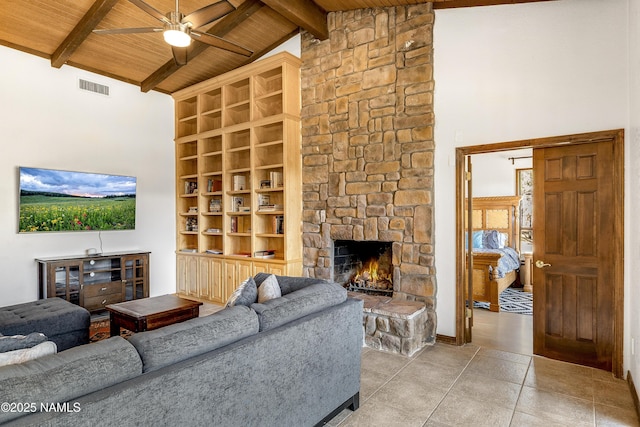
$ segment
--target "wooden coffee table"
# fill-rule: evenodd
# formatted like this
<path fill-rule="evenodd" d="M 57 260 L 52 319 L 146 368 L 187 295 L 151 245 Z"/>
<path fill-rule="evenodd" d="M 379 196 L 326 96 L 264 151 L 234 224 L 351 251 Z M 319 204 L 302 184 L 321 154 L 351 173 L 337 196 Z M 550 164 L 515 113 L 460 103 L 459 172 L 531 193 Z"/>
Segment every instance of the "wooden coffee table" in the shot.
<path fill-rule="evenodd" d="M 129 301 L 104 306 L 110 312 L 110 336 L 116 336 L 120 334 L 120 326 L 133 332 L 138 332 L 155 329 L 194 318 L 199 316 L 199 307 L 203 303 L 180 298 L 175 295 L 165 295 L 161 296 Z"/>

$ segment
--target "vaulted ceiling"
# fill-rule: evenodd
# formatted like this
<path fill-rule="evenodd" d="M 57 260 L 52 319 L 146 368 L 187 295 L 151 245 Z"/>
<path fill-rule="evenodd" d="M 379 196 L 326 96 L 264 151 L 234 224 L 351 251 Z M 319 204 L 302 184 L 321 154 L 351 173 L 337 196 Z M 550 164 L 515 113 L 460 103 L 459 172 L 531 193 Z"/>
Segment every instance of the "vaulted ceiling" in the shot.
<path fill-rule="evenodd" d="M 236 10 L 211 23 L 198 29 L 203 32 L 218 36 L 247 48 L 254 53 L 248 57 L 199 42 L 191 43 L 187 51 L 187 65 L 177 65 L 173 57 L 172 50 L 160 33 L 110 34 L 95 34 L 94 29 L 134 28 L 163 26 L 160 21 L 134 4 L 136 0 L 0 0 L 0 44 L 48 59 L 53 67 L 72 66 L 138 85 L 144 91 L 154 90 L 170 93 L 226 72 L 253 61 L 297 34 L 301 27 L 321 40 L 328 37 L 327 12 L 373 7 L 399 6 L 427 2 L 419 0 L 229 0 Z M 511 3 L 518 3 L 548 0 L 434 0 L 434 8 L 464 7 Z M 186 15 L 219 0 L 179 0 L 179 10 Z M 176 0 L 143 0 L 162 14 L 175 10 Z"/>

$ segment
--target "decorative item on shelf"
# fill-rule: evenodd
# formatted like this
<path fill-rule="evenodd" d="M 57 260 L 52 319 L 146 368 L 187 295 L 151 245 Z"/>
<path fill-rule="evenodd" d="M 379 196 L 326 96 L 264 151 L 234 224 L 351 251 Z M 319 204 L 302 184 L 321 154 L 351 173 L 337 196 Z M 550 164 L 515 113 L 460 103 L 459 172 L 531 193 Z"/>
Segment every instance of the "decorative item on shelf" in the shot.
<path fill-rule="evenodd" d="M 270 195 L 268 194 L 258 194 L 258 202 L 259 208 L 262 206 L 271 204 L 270 203 Z"/>
<path fill-rule="evenodd" d="M 276 171 L 271 171 L 270 174 L 271 188 L 278 188 L 283 187 L 283 176 L 282 172 Z"/>
<path fill-rule="evenodd" d="M 221 191 L 222 189 L 222 181 L 217 179 L 208 179 L 207 186 L 207 192 L 214 192 Z"/>
<path fill-rule="evenodd" d="M 184 248 L 180 250 L 180 252 L 191 253 L 196 253 L 197 251 L 197 249 L 193 248 Z"/>
<path fill-rule="evenodd" d="M 221 212 L 221 200 L 219 199 L 211 199 L 210 202 L 209 207 L 209 211 L 212 212 Z"/>
<path fill-rule="evenodd" d="M 260 183 L 260 188 L 262 189 L 266 189 L 271 188 L 271 180 L 261 180 Z"/>
<path fill-rule="evenodd" d="M 243 175 L 234 175 L 233 178 L 233 191 L 242 191 L 246 189 L 246 177 Z"/>
<path fill-rule="evenodd" d="M 273 218 L 273 233 L 276 234 L 284 234 L 284 216 L 282 215 L 275 215 Z"/>
<path fill-rule="evenodd" d="M 195 194 L 197 191 L 197 182 L 195 181 L 185 181 L 185 194 Z"/>
<path fill-rule="evenodd" d="M 230 218 L 230 232 L 233 233 L 237 233 L 238 231 L 238 217 L 234 217 L 236 216 Z"/>
<path fill-rule="evenodd" d="M 198 207 L 196 206 L 192 206 L 188 208 L 188 213 L 191 214 L 196 214 L 198 211 Z"/>
<path fill-rule="evenodd" d="M 221 229 L 219 228 L 209 228 L 205 230 L 207 231 L 205 232 L 210 233 L 221 233 Z"/>
<path fill-rule="evenodd" d="M 198 223 L 196 218 L 187 218 L 186 221 L 186 226 L 185 230 L 188 231 L 198 231 Z"/>
<path fill-rule="evenodd" d="M 244 197 L 238 196 L 236 196 L 232 198 L 232 211 L 235 212 L 240 212 L 242 207 L 244 206 Z"/>

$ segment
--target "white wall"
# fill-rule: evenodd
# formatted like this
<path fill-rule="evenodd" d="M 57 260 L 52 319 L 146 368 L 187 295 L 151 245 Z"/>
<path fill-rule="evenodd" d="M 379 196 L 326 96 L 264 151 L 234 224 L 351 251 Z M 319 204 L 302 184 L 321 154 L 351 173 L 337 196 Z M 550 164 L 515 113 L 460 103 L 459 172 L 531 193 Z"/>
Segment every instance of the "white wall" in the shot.
<path fill-rule="evenodd" d="M 629 145 L 628 160 L 628 187 L 626 192 L 628 199 L 626 206 L 628 222 L 625 229 L 627 237 L 625 252 L 628 256 L 624 275 L 632 282 L 625 290 L 625 338 L 629 339 L 628 349 L 624 356 L 628 362 L 624 365 L 630 371 L 637 389 L 640 379 L 640 308 L 640 284 L 637 279 L 640 275 L 640 223 L 637 219 L 640 211 L 640 194 L 638 190 L 640 186 L 640 0 L 631 0 L 628 14 L 630 22 L 629 33 L 630 84 L 629 88 L 630 98 L 630 130 L 626 138 Z M 631 212 L 636 213 L 632 217 Z M 634 190 L 628 192 L 629 188 Z"/>
<path fill-rule="evenodd" d="M 47 60 L 0 46 L 0 202 L 0 306 L 30 301 L 38 298 L 36 257 L 83 254 L 87 248 L 99 248 L 98 232 L 38 233 L 18 234 L 18 166 L 23 166 L 137 176 L 137 210 L 135 231 L 110 231 L 101 233 L 104 251 L 141 250 L 150 251 L 150 294 L 155 295 L 175 292 L 175 197 L 173 100 L 170 96 L 154 92 L 143 94 L 138 87 L 65 66 L 60 69 L 52 68 Z M 78 90 L 78 77 L 110 86 L 110 97 Z"/>
<path fill-rule="evenodd" d="M 523 169 L 532 168 L 531 149 L 522 149 L 491 153 L 487 153 L 472 155 L 472 189 L 473 197 L 508 196 L 516 195 L 516 169 Z M 520 159 L 509 160 L 514 157 L 529 157 Z"/>
<path fill-rule="evenodd" d="M 628 0 L 558 0 L 560 1 L 442 10 L 436 11 L 434 30 L 435 128 L 435 184 L 436 261 L 438 294 L 438 334 L 455 336 L 455 249 L 452 243 L 455 235 L 455 168 L 453 160 L 456 147 L 620 128 L 626 128 L 629 119 L 628 102 Z M 630 303 L 634 305 L 629 272 L 630 257 L 625 255 L 626 264 L 625 291 L 628 312 Z M 631 140 L 626 139 L 626 157 L 625 192 L 628 201 L 630 190 L 629 169 Z M 627 320 L 625 330 L 625 367 L 629 366 L 630 327 Z M 626 240 L 627 255 L 630 247 L 637 247 L 640 241 L 637 233 Z M 630 224 L 628 202 L 626 208 L 626 227 Z M 636 307 L 638 302 L 637 279 L 634 285 Z"/>

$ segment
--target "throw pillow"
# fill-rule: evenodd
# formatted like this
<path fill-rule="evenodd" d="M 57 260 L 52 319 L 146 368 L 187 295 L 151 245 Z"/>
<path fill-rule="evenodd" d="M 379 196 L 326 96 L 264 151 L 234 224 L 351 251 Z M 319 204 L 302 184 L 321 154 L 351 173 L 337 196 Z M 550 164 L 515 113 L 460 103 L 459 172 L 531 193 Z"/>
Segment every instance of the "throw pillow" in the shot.
<path fill-rule="evenodd" d="M 57 345 L 52 341 L 46 341 L 29 348 L 24 348 L 6 352 L 0 354 L 0 366 L 4 366 L 14 364 L 19 364 L 48 355 L 57 353 Z"/>
<path fill-rule="evenodd" d="M 229 298 L 225 306 L 229 307 L 237 305 L 243 305 L 249 307 L 258 300 L 258 290 L 255 282 L 252 276 L 243 281 L 240 285 L 232 294 Z"/>
<path fill-rule="evenodd" d="M 258 303 L 262 303 L 269 300 L 282 297 L 281 290 L 276 277 L 272 274 L 264 280 L 258 289 Z"/>
<path fill-rule="evenodd" d="M 33 333 L 26 335 L 0 336 L 0 353 L 33 347 L 43 342 L 47 341 L 47 338 L 43 333 Z"/>

